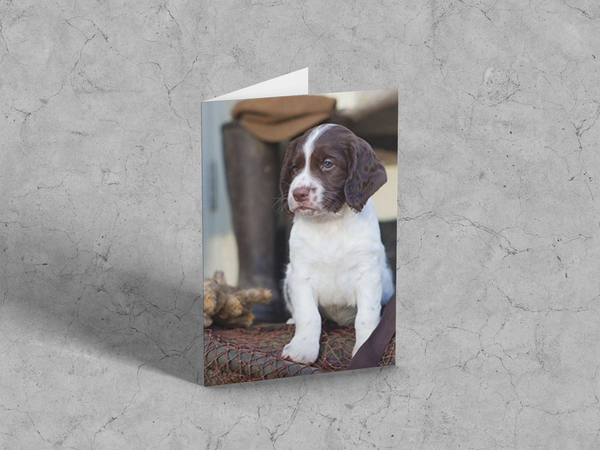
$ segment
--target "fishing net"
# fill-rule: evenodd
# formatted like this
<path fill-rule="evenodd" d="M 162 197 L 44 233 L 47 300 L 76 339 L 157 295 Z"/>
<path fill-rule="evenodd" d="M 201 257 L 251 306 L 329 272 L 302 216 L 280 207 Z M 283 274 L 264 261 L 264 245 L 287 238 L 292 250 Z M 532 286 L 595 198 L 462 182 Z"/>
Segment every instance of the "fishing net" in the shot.
<path fill-rule="evenodd" d="M 248 328 L 226 328 L 216 327 L 206 328 L 204 332 L 204 355 L 205 367 L 204 378 L 205 386 L 209 386 L 254 381 L 340 371 L 345 370 L 351 359 L 351 354 L 355 340 L 353 327 L 342 327 L 325 321 L 322 328 L 321 345 L 318 361 L 311 365 L 301 364 L 286 360 L 281 357 L 282 348 L 293 338 L 294 325 L 258 325 Z M 395 338 L 388 345 L 378 366 L 395 365 Z"/>

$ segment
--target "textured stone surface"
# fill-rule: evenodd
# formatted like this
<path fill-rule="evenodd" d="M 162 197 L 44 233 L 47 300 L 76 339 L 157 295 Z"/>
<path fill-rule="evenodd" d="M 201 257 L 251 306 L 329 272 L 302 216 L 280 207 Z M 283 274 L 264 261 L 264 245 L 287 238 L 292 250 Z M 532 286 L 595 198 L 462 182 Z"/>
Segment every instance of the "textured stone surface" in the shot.
<path fill-rule="evenodd" d="M 221 2 L 80 0 L 47 2 L 1 0 L 0 13 L 0 448 L 14 449 L 330 448 L 599 449 L 600 271 L 600 155 L 598 151 L 600 104 L 600 8 L 595 1 L 449 1 L 413 2 L 225 1 Z M 200 101 L 309 65 L 313 93 L 400 87 L 399 290 L 398 368 L 207 389 L 196 385 L 200 365 L 201 197 L 199 129 Z"/>

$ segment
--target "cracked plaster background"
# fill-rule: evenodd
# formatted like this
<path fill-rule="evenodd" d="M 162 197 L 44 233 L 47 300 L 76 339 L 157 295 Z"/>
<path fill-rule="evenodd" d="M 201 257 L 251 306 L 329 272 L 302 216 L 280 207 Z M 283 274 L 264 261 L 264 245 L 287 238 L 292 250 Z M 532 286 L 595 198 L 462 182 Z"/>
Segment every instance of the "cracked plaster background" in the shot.
<path fill-rule="evenodd" d="M 599 133 L 600 97 L 600 6 L 594 1 L 310 1 L 223 2 L 78 0 L 45 2 L 1 0 L 0 15 L 0 447 L 8 449 L 114 449 L 247 448 L 600 449 L 599 365 L 600 361 Z M 197 385 L 202 348 L 200 322 L 201 250 L 200 101 L 308 66 L 312 93 L 399 87 L 400 91 L 398 368 L 206 389 Z"/>

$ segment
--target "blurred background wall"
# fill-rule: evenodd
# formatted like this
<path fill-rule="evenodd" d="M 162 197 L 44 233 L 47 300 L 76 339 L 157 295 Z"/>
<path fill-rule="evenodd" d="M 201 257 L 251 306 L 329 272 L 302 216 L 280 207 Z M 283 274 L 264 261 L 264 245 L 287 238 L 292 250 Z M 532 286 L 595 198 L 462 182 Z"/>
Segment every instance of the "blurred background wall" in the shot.
<path fill-rule="evenodd" d="M 238 279 L 238 266 L 237 247 L 231 217 L 231 207 L 226 179 L 221 127 L 232 120 L 231 111 L 237 101 L 218 101 L 203 104 L 202 119 L 203 140 L 202 151 L 202 191 L 204 208 L 202 213 L 203 227 L 203 245 L 204 277 L 210 277 L 218 270 L 222 270 L 226 274 L 228 282 L 235 285 Z"/>

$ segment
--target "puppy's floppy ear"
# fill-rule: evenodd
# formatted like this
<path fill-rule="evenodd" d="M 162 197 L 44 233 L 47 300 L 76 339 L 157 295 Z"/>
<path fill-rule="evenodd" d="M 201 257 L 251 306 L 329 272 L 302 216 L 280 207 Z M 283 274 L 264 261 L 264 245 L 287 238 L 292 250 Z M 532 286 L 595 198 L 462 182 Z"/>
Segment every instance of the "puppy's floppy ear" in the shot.
<path fill-rule="evenodd" d="M 285 210 L 289 212 L 289 208 L 287 200 L 288 195 L 291 182 L 292 182 L 293 170 L 292 168 L 296 154 L 296 149 L 300 139 L 299 137 L 292 141 L 291 141 L 286 151 L 280 174 L 279 187 L 281 195 L 281 201 L 285 208 Z"/>
<path fill-rule="evenodd" d="M 348 149 L 348 154 L 350 163 L 346 182 L 344 190 L 347 204 L 355 211 L 360 212 L 363 208 L 370 197 L 387 181 L 387 177 L 384 166 L 377 157 L 371 146 L 366 141 L 356 136 L 351 142 Z"/>

